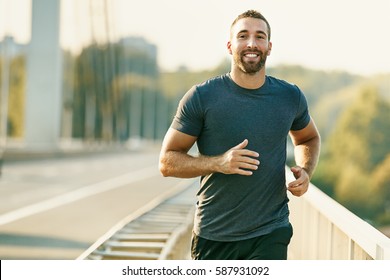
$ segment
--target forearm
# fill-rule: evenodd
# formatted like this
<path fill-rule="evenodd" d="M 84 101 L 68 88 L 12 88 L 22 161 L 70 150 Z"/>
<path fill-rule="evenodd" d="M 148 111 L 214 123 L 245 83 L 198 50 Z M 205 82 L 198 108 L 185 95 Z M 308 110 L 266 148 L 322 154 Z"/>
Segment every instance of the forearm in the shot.
<path fill-rule="evenodd" d="M 165 177 L 192 178 L 200 176 L 204 176 L 218 171 L 218 157 L 212 157 L 201 155 L 193 156 L 183 152 L 177 151 L 166 151 L 163 156 L 160 157 L 160 161 L 159 165 L 160 171 Z"/>
<path fill-rule="evenodd" d="M 317 165 L 320 153 L 320 149 L 321 143 L 320 138 L 321 137 L 317 136 L 312 138 L 305 142 L 296 145 L 294 151 L 296 164 L 304 169 L 309 176 L 311 178 Z"/>

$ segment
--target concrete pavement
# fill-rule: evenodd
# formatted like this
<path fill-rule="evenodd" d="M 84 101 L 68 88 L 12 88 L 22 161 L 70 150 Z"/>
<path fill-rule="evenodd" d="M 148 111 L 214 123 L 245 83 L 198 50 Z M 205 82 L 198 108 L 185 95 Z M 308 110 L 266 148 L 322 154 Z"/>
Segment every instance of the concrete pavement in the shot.
<path fill-rule="evenodd" d="M 125 151 L 73 157 L 68 157 L 12 162 L 3 166 L 3 175 L 0 181 L 0 259 L 74 259 L 78 256 L 110 228 L 120 220 L 137 210 L 157 196 L 169 190 L 182 180 L 171 178 L 163 178 L 158 171 L 158 154 L 156 150 L 151 151 L 133 152 Z"/>

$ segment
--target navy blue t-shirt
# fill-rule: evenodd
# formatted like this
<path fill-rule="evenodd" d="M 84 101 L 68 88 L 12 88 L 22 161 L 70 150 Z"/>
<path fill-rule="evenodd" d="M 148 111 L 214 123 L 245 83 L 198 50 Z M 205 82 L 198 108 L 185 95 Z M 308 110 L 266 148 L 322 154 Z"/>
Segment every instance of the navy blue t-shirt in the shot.
<path fill-rule="evenodd" d="M 299 130 L 305 128 L 310 120 L 306 99 L 300 89 L 296 86 L 270 76 L 266 76 L 265 83 L 258 89 L 245 89 L 235 84 L 228 73 L 202 83 L 191 88 L 181 100 L 171 127 L 184 133 L 197 137 L 197 143 L 198 149 L 201 154 L 210 156 L 222 154 L 247 138 L 249 142 L 246 148 L 260 153 L 260 167 L 250 176 L 231 174 L 214 173 L 201 178 L 200 188 L 197 194 L 198 201 L 194 223 L 194 231 L 197 235 L 210 240 L 223 241 L 234 241 L 247 239 L 270 233 L 274 229 L 288 224 L 288 217 L 289 213 L 285 174 L 287 136 L 290 130 Z"/>

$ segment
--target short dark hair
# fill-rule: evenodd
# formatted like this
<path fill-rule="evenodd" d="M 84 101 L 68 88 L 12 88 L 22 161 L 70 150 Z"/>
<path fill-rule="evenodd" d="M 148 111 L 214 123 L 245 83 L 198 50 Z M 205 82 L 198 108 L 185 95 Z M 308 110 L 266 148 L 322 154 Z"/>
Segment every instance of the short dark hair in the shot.
<path fill-rule="evenodd" d="M 270 40 L 271 36 L 271 30 L 270 25 L 266 18 L 259 12 L 255 10 L 249 10 L 237 16 L 237 18 L 235 19 L 231 25 L 230 29 L 231 31 L 233 27 L 240 19 L 247 18 L 254 18 L 262 20 L 266 23 L 268 31 L 268 40 Z"/>

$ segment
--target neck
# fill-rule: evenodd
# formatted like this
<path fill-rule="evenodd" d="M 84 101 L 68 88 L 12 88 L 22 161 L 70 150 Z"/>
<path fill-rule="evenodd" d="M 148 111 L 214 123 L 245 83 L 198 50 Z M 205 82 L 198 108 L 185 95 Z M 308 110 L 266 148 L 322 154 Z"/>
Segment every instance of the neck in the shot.
<path fill-rule="evenodd" d="M 234 82 L 238 85 L 244 88 L 251 89 L 257 89 L 261 87 L 264 84 L 265 80 L 265 67 L 264 67 L 259 71 L 253 74 L 248 74 L 243 72 L 239 69 L 232 67 L 230 74 L 231 77 Z"/>

